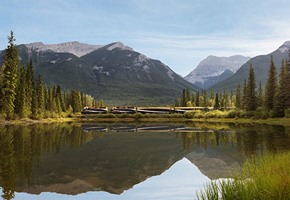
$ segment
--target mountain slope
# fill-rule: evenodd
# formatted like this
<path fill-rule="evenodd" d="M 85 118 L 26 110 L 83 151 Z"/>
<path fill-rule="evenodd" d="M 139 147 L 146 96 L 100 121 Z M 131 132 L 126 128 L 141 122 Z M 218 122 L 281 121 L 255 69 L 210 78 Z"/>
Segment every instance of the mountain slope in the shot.
<path fill-rule="evenodd" d="M 252 64 L 253 68 L 255 72 L 256 83 L 257 85 L 261 81 L 262 85 L 265 85 L 267 80 L 268 75 L 268 71 L 270 63 L 271 56 L 273 56 L 273 59 L 276 66 L 277 72 L 278 73 L 279 73 L 281 66 L 281 60 L 284 59 L 288 59 L 288 51 L 290 48 L 290 41 L 286 42 L 276 50 L 270 54 L 257 56 L 251 59 L 246 63 L 233 75 L 227 79 L 217 84 L 210 88 L 219 91 L 223 90 L 225 88 L 228 90 L 236 90 L 237 87 L 239 83 L 242 85 L 244 80 L 248 78 L 250 65 Z"/>
<path fill-rule="evenodd" d="M 205 59 L 201 61 L 197 67 L 185 77 L 186 80 L 194 84 L 199 87 L 206 89 L 229 77 L 230 76 L 236 71 L 246 62 L 251 58 L 242 56 L 239 55 L 234 55 L 236 56 L 227 57 L 223 57 L 209 56 Z"/>
<path fill-rule="evenodd" d="M 104 99 L 107 104 L 114 105 L 151 105 L 172 104 L 175 96 L 179 96 L 182 89 L 187 88 L 194 90 L 199 89 L 178 75 L 160 61 L 151 59 L 142 54 L 135 51 L 119 42 L 97 47 L 92 51 L 87 45 L 83 45 L 75 42 L 70 43 L 65 43 L 58 45 L 44 45 L 41 43 L 34 43 L 27 45 L 19 45 L 18 48 L 20 60 L 22 64 L 27 65 L 31 56 L 35 69 L 35 75 L 41 74 L 45 83 L 49 85 L 53 85 L 57 84 L 66 89 L 78 89 L 92 95 L 98 99 Z M 3 63 L 4 51 L 0 54 L 0 64 Z M 89 52 L 79 58 L 80 53 L 86 50 Z M 75 50 L 76 46 L 83 46 L 78 52 Z M 74 47 L 69 49 L 70 44 Z"/>

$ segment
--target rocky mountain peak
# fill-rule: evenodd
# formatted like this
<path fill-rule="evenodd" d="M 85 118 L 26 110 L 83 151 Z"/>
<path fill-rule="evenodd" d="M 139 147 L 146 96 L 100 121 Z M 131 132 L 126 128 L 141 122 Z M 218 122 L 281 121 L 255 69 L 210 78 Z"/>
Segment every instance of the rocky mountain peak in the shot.
<path fill-rule="evenodd" d="M 280 52 L 283 53 L 289 51 L 290 47 L 290 41 L 286 41 L 282 44 L 283 45 L 279 47 Z"/>
<path fill-rule="evenodd" d="M 72 41 L 74 42 L 69 42 L 57 44 L 45 44 L 41 42 L 38 42 L 27 44 L 24 45 L 31 51 L 46 51 L 50 50 L 55 52 L 66 53 L 71 53 L 79 57 L 80 57 L 98 49 L 102 47 L 102 45 L 91 45 L 83 43 L 78 42 L 76 41 Z"/>
<path fill-rule="evenodd" d="M 111 43 L 107 49 L 108 51 L 112 51 L 114 49 L 118 48 L 124 50 L 128 50 L 132 51 L 134 50 L 130 47 L 126 46 L 121 42 L 114 42 L 116 43 Z"/>
<path fill-rule="evenodd" d="M 245 57 L 240 55 L 236 55 L 228 57 L 221 57 L 210 55 L 205 59 L 200 62 L 197 67 L 186 76 L 185 79 L 190 82 L 196 85 L 205 89 L 215 84 L 219 81 L 221 80 L 218 76 L 224 75 L 225 70 L 229 70 L 233 73 L 237 71 L 240 67 L 250 59 L 250 57 Z M 223 77 L 222 79 L 226 78 L 228 77 Z"/>

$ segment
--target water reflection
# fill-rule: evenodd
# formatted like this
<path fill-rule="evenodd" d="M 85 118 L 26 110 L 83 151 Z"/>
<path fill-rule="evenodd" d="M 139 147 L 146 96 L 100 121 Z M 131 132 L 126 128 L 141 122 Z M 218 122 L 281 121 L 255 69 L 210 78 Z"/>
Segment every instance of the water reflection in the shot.
<path fill-rule="evenodd" d="M 55 192 L 65 194 L 78 194 L 90 191 L 104 191 L 114 194 L 123 194 L 127 190 L 153 176 L 160 175 L 181 159 L 186 158 L 197 166 L 202 173 L 210 178 L 229 177 L 229 171 L 237 168 L 244 160 L 245 156 L 285 150 L 289 150 L 290 134 L 289 128 L 277 126 L 262 126 L 211 124 L 194 124 L 186 125 L 182 124 L 162 125 L 155 124 L 151 125 L 143 124 L 88 124 L 84 125 L 62 124 L 41 125 L 29 126 L 0 126 L 0 183 L 3 199 L 14 199 L 15 191 L 36 194 L 44 192 Z M 174 172 L 178 178 L 179 172 Z"/>

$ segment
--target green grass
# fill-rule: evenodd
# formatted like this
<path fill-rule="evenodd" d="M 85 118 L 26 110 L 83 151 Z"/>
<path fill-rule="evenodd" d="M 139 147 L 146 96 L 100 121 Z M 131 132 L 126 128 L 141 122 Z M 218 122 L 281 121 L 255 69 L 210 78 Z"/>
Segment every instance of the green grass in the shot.
<path fill-rule="evenodd" d="M 216 200 L 220 199 L 225 200 L 235 200 L 254 199 L 267 200 L 276 199 L 283 200 L 290 199 L 290 152 L 285 153 L 280 153 L 263 156 L 259 158 L 254 157 L 245 162 L 240 172 L 234 175 L 234 179 L 228 179 L 224 180 L 212 181 L 206 185 L 204 189 L 198 193 L 198 199 L 207 200 Z"/>

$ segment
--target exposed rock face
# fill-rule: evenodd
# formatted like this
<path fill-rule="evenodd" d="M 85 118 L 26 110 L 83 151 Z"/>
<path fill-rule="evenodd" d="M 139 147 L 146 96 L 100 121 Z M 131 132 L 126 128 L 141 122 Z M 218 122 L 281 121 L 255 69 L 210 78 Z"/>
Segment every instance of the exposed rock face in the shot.
<path fill-rule="evenodd" d="M 239 56 L 241 55 L 234 55 L 236 56 L 226 57 L 208 56 L 207 58 L 200 62 L 198 66 L 191 72 L 185 77 L 186 80 L 204 89 L 208 89 L 210 87 L 227 78 L 237 71 L 242 65 L 250 59 L 249 57 Z M 227 71 L 231 71 L 233 73 L 224 73 Z"/>
<path fill-rule="evenodd" d="M 92 45 L 81 43 L 74 41 L 76 42 L 70 42 L 58 44 L 44 44 L 41 42 L 39 42 L 27 44 L 24 45 L 31 51 L 51 51 L 61 53 L 70 53 L 80 57 L 93 51 L 98 49 L 102 47 L 102 45 Z"/>

